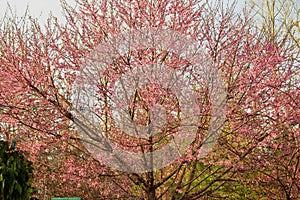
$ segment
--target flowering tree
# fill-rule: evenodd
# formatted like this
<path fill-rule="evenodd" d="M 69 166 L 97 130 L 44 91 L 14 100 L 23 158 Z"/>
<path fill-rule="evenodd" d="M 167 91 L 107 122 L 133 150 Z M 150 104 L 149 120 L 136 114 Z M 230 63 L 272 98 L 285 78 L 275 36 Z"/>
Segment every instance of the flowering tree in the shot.
<path fill-rule="evenodd" d="M 213 5 L 197 0 L 167 1 L 162 0 L 152 1 L 98 1 L 78 0 L 76 10 L 63 3 L 67 24 L 61 25 L 53 16 L 43 28 L 29 16 L 19 20 L 14 17 L 2 20 L 0 38 L 1 62 L 0 83 L 1 128 L 6 134 L 6 140 L 17 139 L 19 148 L 30 153 L 30 159 L 34 162 L 36 183 L 41 196 L 67 195 L 80 196 L 90 199 L 199 199 L 228 198 L 234 199 L 247 197 L 252 199 L 272 196 L 279 187 L 287 195 L 277 198 L 296 199 L 299 189 L 299 124 L 299 85 L 295 85 L 295 68 L 297 64 L 291 54 L 294 50 L 290 45 L 280 45 L 252 26 L 253 19 L 249 18 L 251 11 L 247 11 L 242 15 L 236 15 L 230 5 L 226 6 L 220 1 Z M 116 170 L 105 165 L 113 144 L 129 152 L 153 152 L 173 142 L 183 120 L 183 110 L 178 94 L 154 81 L 128 92 L 129 98 L 127 117 L 136 124 L 147 126 L 154 120 L 160 121 L 165 120 L 156 134 L 138 138 L 135 132 L 125 132 L 129 127 L 120 127 L 113 111 L 119 103 L 114 96 L 117 81 L 130 70 L 158 65 L 165 69 L 176 70 L 189 77 L 197 102 L 195 115 L 197 120 L 188 130 L 193 131 L 193 139 L 184 152 L 170 164 L 156 169 L 153 163 L 142 173 L 130 170 Z M 213 89 L 219 86 L 217 82 L 203 80 L 203 71 L 197 71 L 191 60 L 174 50 L 157 46 L 138 48 L 129 45 L 125 52 L 118 54 L 110 50 L 123 41 L 118 36 L 127 33 L 137 33 L 152 29 L 161 30 L 160 34 L 166 33 L 176 33 L 173 42 L 178 41 L 184 49 L 185 36 L 197 44 L 208 62 L 201 67 L 209 68 L 208 64 L 214 66 L 220 74 L 226 93 L 226 99 L 222 103 L 226 104 L 225 121 L 213 131 L 220 133 L 218 142 L 208 155 L 202 156 L 200 149 L 207 143 L 205 137 L 209 134 L 214 111 Z M 90 82 L 80 82 L 80 73 L 92 76 L 99 71 L 85 71 L 91 60 L 101 65 L 98 80 L 89 79 L 96 87 L 91 99 L 74 98 L 72 87 Z M 88 112 L 98 117 L 97 125 L 84 114 L 90 105 L 90 99 L 94 105 Z M 114 161 L 121 166 L 130 163 L 125 156 L 116 156 Z M 165 110 L 158 116 L 151 114 L 151 110 L 157 103 Z M 109 54 L 109 59 L 95 58 L 95 50 Z M 76 100 L 89 103 L 77 105 Z M 145 79 L 151 77 L 151 72 L 149 77 L 131 77 Z M 74 129 L 74 124 L 79 125 L 80 129 Z M 105 147 L 102 152 L 98 147 Z M 166 34 L 165 39 L 171 38 Z"/>
<path fill-rule="evenodd" d="M 254 8 L 260 15 L 255 19 L 260 21 L 261 26 L 257 26 L 270 42 L 278 46 L 286 51 L 285 60 L 283 67 L 290 66 L 290 77 L 280 90 L 280 95 L 273 96 L 274 100 L 272 104 L 272 115 L 268 118 L 273 121 L 268 123 L 273 125 L 269 131 L 274 132 L 268 137 L 268 141 L 259 147 L 258 154 L 251 158 L 252 166 L 257 163 L 256 173 L 258 171 L 258 177 L 256 183 L 268 194 L 278 195 L 278 191 L 281 191 L 279 199 L 295 199 L 299 198 L 299 147 L 299 106 L 297 102 L 299 102 L 299 42 L 297 38 L 299 38 L 299 32 L 297 19 L 299 18 L 299 5 L 294 1 L 282 1 L 268 0 L 263 2 L 264 7 L 254 1 Z"/>
<path fill-rule="evenodd" d="M 3 20 L 1 31 L 1 104 L 1 133 L 3 133 L 5 139 L 9 141 L 14 138 L 18 141 L 18 150 L 23 150 L 29 153 L 29 159 L 33 162 L 35 169 L 35 185 L 41 197 L 59 195 L 66 195 L 82 196 L 82 191 L 91 191 L 85 195 L 88 198 L 95 198 L 101 194 L 105 194 L 108 190 L 103 189 L 104 185 L 113 190 L 116 187 L 121 190 L 116 184 L 105 181 L 105 177 L 94 172 L 104 169 L 101 165 L 97 162 L 85 151 L 74 132 L 70 127 L 70 121 L 71 116 L 67 110 L 68 103 L 58 91 L 61 87 L 57 84 L 63 82 L 58 82 L 57 73 L 60 69 L 57 55 L 53 49 L 58 39 L 58 32 L 49 27 L 45 33 L 41 31 L 41 27 L 30 17 L 26 16 L 20 20 L 15 17 L 8 17 Z M 121 178 L 121 174 L 116 176 Z M 68 191 L 68 187 L 72 189 Z"/>

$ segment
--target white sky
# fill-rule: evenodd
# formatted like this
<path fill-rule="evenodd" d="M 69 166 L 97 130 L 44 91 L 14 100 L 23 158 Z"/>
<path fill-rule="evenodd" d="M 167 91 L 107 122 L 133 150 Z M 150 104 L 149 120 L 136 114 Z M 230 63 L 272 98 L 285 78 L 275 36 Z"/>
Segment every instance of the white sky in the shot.
<path fill-rule="evenodd" d="M 62 10 L 60 4 L 60 0 L 0 0 L 0 17 L 3 17 L 8 6 L 6 5 L 10 4 L 12 10 L 16 12 L 18 16 L 22 16 L 25 12 L 28 6 L 30 14 L 37 18 L 42 22 L 44 22 L 47 18 L 50 12 L 52 12 L 54 16 L 60 17 L 62 20 Z M 68 0 L 70 3 L 74 4 L 74 0 Z"/>
<path fill-rule="evenodd" d="M 51 11 L 53 15 L 59 17 L 62 21 L 63 19 L 62 14 L 62 10 L 60 6 L 60 0 L 0 0 L 0 19 L 3 17 L 7 7 L 8 2 L 11 6 L 14 12 L 16 12 L 18 16 L 22 16 L 26 10 L 27 6 L 29 7 L 29 11 L 31 15 L 32 15 L 40 20 L 40 22 L 44 22 L 47 18 Z M 74 0 L 67 0 L 71 5 L 75 5 Z M 245 0 L 238 0 L 238 4 L 241 4 L 238 6 L 241 6 Z M 231 1 L 233 0 L 228 0 Z"/>

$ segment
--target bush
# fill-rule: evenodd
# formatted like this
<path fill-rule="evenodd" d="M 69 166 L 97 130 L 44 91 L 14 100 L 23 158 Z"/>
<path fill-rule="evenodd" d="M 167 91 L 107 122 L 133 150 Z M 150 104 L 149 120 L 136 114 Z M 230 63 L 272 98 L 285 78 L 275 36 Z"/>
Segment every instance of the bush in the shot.
<path fill-rule="evenodd" d="M 21 151 L 15 150 L 15 141 L 9 147 L 9 143 L 5 141 L 0 141 L 0 200 L 29 200 L 35 189 L 31 186 L 32 174 L 32 163 L 23 156 Z"/>

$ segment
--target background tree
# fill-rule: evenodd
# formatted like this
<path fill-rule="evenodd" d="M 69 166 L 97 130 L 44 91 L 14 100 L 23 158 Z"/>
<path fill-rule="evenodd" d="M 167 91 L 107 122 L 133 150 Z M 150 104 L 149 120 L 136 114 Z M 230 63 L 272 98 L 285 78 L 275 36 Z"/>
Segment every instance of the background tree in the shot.
<path fill-rule="evenodd" d="M 270 42 L 276 44 L 282 49 L 286 49 L 286 60 L 283 66 L 291 66 L 290 71 L 291 75 L 281 92 L 282 94 L 276 97 L 277 101 L 286 103 L 276 106 L 277 114 L 271 118 L 274 123 L 273 127 L 276 128 L 278 134 L 272 136 L 266 144 L 260 147 L 259 155 L 257 155 L 257 159 L 253 158 L 253 162 L 258 162 L 262 157 L 269 162 L 262 162 L 258 167 L 258 172 L 261 176 L 257 183 L 265 189 L 267 194 L 278 194 L 275 190 L 280 191 L 279 199 L 295 199 L 299 198 L 299 178 L 300 174 L 299 167 L 299 99 L 299 72 L 299 34 L 298 23 L 300 7 L 299 3 L 294 1 L 267 0 L 259 3 L 255 1 L 252 2 L 254 10 L 259 14 L 256 18 L 258 26 L 257 26 Z"/>

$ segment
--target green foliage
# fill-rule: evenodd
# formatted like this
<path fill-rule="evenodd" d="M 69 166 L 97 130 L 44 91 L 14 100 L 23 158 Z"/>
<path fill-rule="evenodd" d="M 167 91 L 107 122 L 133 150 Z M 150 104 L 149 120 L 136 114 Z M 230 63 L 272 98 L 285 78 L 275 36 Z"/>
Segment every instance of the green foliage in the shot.
<path fill-rule="evenodd" d="M 20 151 L 14 150 L 15 146 L 9 146 L 8 142 L 1 141 L 0 144 L 0 200 L 26 200 L 30 199 L 31 195 L 32 195 L 34 190 L 31 186 L 32 168 L 32 163 L 24 158 Z"/>

